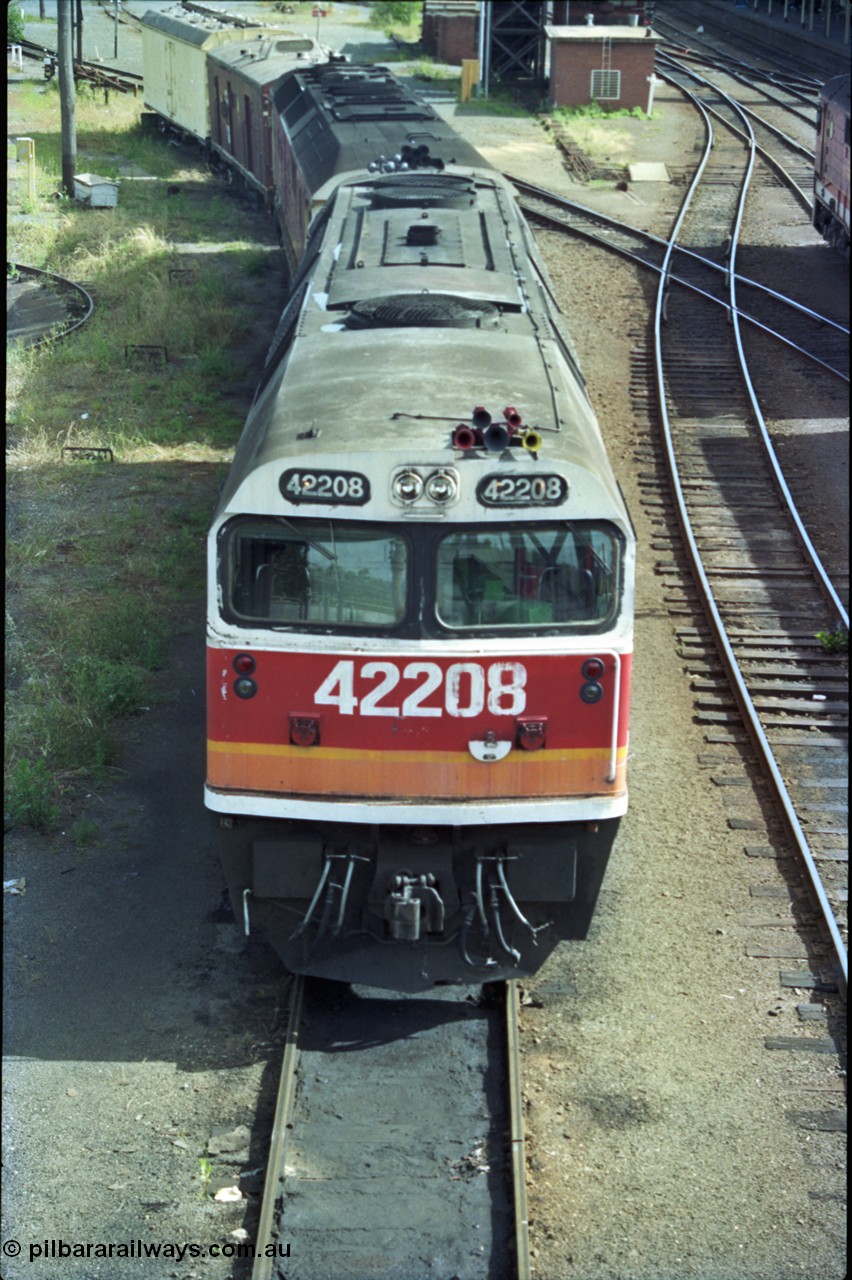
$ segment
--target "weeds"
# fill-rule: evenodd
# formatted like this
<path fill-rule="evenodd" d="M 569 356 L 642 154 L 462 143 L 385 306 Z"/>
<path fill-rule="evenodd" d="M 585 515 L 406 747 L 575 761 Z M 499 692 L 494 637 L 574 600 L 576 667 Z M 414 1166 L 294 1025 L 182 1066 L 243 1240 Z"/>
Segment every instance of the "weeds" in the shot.
<path fill-rule="evenodd" d="M 10 189 L 7 258 L 68 276 L 86 285 L 96 301 L 92 318 L 68 340 L 7 351 L 7 662 L 5 800 L 9 819 L 44 832 L 63 818 L 82 843 L 94 838 L 82 818 L 72 823 L 78 791 L 118 763 L 126 725 L 168 694 L 168 683 L 157 681 L 174 635 L 196 621 L 204 589 L 205 534 L 220 477 L 245 421 L 250 370 L 236 354 L 256 324 L 258 308 L 284 298 L 279 256 L 271 252 L 272 228 L 260 215 L 221 189 L 188 152 L 148 136 L 140 125 L 141 101 L 113 94 L 107 107 L 96 91 L 78 91 L 78 168 L 107 175 L 140 171 L 168 181 L 121 181 L 118 207 L 99 211 L 52 198 L 62 165 L 56 85 L 10 85 L 10 114 L 35 140 L 37 175 L 35 209 L 26 212 L 14 188 Z M 64 444 L 112 449 L 114 462 L 81 462 L 63 456 Z M 125 352 L 144 345 L 168 349 L 168 360 L 157 366 L 135 363 Z"/>
<path fill-rule="evenodd" d="M 598 101 L 594 101 L 579 107 L 565 106 L 556 107 L 552 112 L 554 118 L 565 123 L 573 123 L 586 120 L 612 120 L 628 118 L 632 118 L 644 121 L 649 119 L 643 107 L 623 108 L 610 108 Z"/>
<path fill-rule="evenodd" d="M 839 626 L 832 631 L 824 630 L 815 634 L 826 653 L 848 653 L 848 628 Z"/>
<path fill-rule="evenodd" d="M 33 762 L 24 759 L 18 761 L 11 773 L 5 799 L 6 816 L 14 823 L 26 823 L 39 832 L 49 830 L 59 820 L 60 808 L 56 800 L 53 778 L 44 760 L 40 759 Z"/>

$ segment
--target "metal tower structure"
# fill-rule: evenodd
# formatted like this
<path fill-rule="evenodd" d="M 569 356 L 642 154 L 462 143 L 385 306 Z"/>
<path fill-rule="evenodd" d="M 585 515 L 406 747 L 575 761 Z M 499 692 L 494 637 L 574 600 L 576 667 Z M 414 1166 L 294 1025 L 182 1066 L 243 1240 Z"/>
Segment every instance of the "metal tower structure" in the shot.
<path fill-rule="evenodd" d="M 514 83 L 543 83 L 546 75 L 545 64 L 546 45 L 545 26 L 553 20 L 553 3 L 536 2 L 532 0 L 483 0 L 480 27 L 480 54 L 481 80 L 487 94 L 490 81 L 496 80 Z"/>

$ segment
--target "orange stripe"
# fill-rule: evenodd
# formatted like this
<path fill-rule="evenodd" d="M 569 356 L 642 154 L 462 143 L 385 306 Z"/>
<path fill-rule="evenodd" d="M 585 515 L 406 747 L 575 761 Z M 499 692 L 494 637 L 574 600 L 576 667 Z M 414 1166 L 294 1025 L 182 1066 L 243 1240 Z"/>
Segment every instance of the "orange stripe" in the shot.
<path fill-rule="evenodd" d="M 394 752 L 208 741 L 208 783 L 216 789 L 289 794 L 411 799 L 555 796 L 619 793 L 625 786 L 626 747 L 619 750 L 616 782 L 606 783 L 610 752 L 606 749 L 542 750 L 535 752 L 512 751 L 504 760 L 486 764 L 476 761 L 468 753 Z"/>

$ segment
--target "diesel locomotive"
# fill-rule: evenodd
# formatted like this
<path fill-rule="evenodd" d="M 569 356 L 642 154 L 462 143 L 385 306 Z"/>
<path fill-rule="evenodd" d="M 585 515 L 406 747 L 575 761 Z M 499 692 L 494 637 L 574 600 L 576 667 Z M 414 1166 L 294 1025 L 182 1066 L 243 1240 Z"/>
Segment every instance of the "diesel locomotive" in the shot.
<path fill-rule="evenodd" d="M 850 251 L 850 140 L 850 88 L 852 77 L 846 75 L 836 77 L 827 82 L 820 92 L 814 184 L 813 224 L 827 242 L 848 259 Z"/>
<path fill-rule="evenodd" d="M 511 184 L 387 70 L 309 56 L 269 87 L 269 144 L 276 211 L 294 280 L 208 534 L 207 806 L 215 817 L 231 900 L 245 933 L 264 935 L 290 970 L 408 992 L 445 982 L 476 983 L 533 973 L 560 940 L 586 937 L 619 821 L 626 811 L 635 539 L 562 315 Z M 217 66 L 235 65 L 217 46 Z"/>

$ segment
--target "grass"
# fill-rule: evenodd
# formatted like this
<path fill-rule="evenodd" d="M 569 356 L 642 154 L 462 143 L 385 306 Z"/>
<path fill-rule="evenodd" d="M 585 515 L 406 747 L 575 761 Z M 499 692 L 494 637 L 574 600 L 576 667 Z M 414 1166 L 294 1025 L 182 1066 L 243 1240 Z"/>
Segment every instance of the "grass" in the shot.
<path fill-rule="evenodd" d="M 87 786 L 118 768 L 127 727 L 170 692 L 162 675 L 175 634 L 199 623 L 205 576 L 205 533 L 218 487 L 238 437 L 284 284 L 269 222 L 246 202 L 221 188 L 192 154 L 145 133 L 140 101 L 81 89 L 77 98 L 78 170 L 123 177 L 116 209 L 92 210 L 55 196 L 61 171 L 58 95 L 52 83 L 10 85 L 10 133 L 35 138 L 37 200 L 26 202 L 10 188 L 6 258 L 85 283 L 96 303 L 91 320 L 66 340 L 7 351 L 7 672 L 4 794 L 7 820 L 43 831 L 74 820 Z M 112 449 L 113 462 L 78 461 L 63 452 L 65 444 Z M 168 362 L 153 365 L 134 359 L 132 347 L 167 348 Z M 155 180 L 129 180 L 141 172 Z"/>
<path fill-rule="evenodd" d="M 833 630 L 824 630 L 815 634 L 826 653 L 848 653 L 849 636 L 847 627 L 839 625 Z"/>

